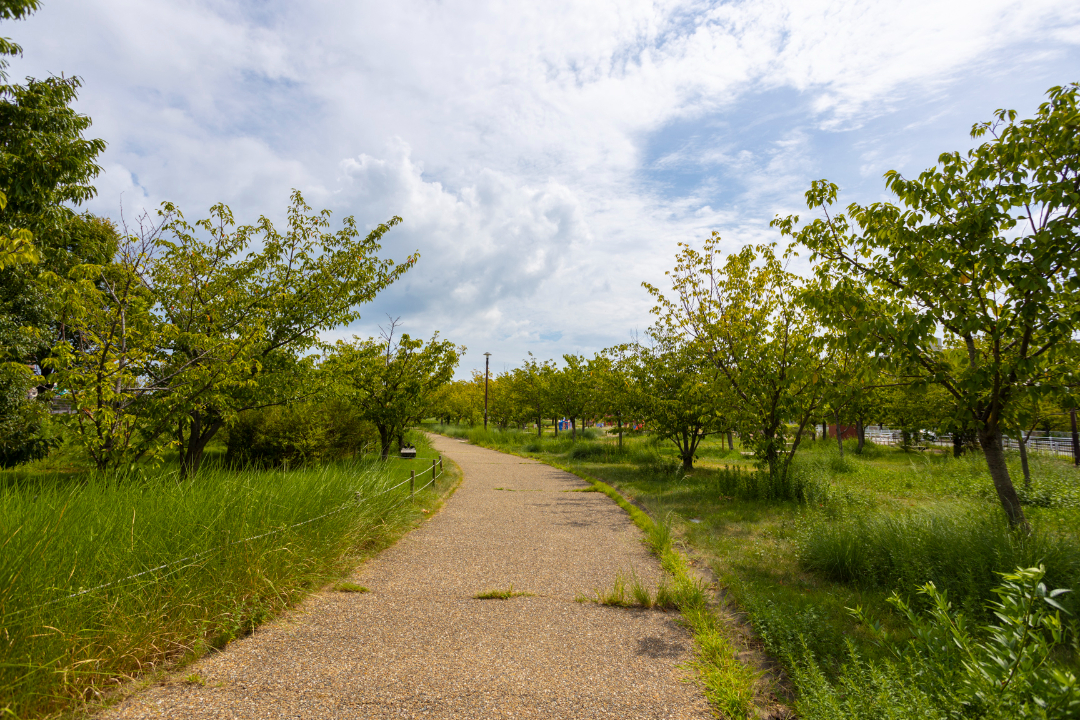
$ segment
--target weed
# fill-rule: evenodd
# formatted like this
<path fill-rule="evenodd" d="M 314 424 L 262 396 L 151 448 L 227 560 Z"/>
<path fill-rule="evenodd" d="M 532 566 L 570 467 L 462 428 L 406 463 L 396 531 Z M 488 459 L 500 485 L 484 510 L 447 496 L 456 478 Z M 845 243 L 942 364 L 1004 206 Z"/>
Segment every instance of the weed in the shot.
<path fill-rule="evenodd" d="M 1045 570 L 1041 568 L 1022 568 L 1002 575 L 1002 584 L 993 590 L 998 599 L 989 606 L 997 624 L 979 630 L 970 626 L 962 612 L 955 611 L 944 593 L 928 582 L 918 590 L 930 602 L 927 611 L 918 613 L 896 593 L 889 600 L 908 621 L 910 639 L 894 638 L 857 608 L 852 612 L 891 655 L 888 659 L 875 663 L 865 661 L 850 643 L 847 660 L 835 682 L 831 682 L 805 646 L 795 649 L 790 659 L 801 694 L 797 704 L 800 715 L 809 720 L 843 717 L 858 720 L 882 717 L 881 710 L 887 707 L 891 717 L 950 718 L 977 717 L 992 720 L 1027 717 L 1054 720 L 1077 717 L 1080 712 L 1080 684 L 1074 671 L 1060 663 L 1064 633 L 1057 601 L 1067 590 L 1048 591 L 1042 580 Z"/>
<path fill-rule="evenodd" d="M 185 683 L 202 687 L 206 684 L 205 680 L 198 674 L 193 673 L 187 676 L 184 681 Z"/>
<path fill-rule="evenodd" d="M 350 582 L 339 582 L 332 589 L 337 592 L 350 593 L 367 593 L 371 590 L 365 586 Z"/>
<path fill-rule="evenodd" d="M 723 717 L 749 720 L 757 715 L 754 711 L 758 685 L 761 673 L 750 668 L 739 659 L 738 651 L 727 638 L 715 615 L 706 608 L 702 606 L 682 610 L 684 617 L 693 630 L 695 645 L 695 658 L 688 666 L 696 672 L 704 688 L 705 695 L 714 706 L 719 709 Z"/>
<path fill-rule="evenodd" d="M 534 594 L 526 592 L 514 590 L 512 583 L 507 589 L 490 589 L 474 595 L 473 598 L 481 600 L 488 599 L 494 599 L 505 600 L 517 597 L 530 597 Z"/>
<path fill-rule="evenodd" d="M 619 607 L 629 607 L 654 608 L 666 610 L 675 608 L 677 596 L 673 590 L 668 577 L 662 576 L 653 594 L 635 570 L 631 569 L 628 573 L 618 572 L 611 587 L 603 591 L 594 588 L 592 595 L 578 595 L 577 602 L 594 602 L 600 605 Z"/>

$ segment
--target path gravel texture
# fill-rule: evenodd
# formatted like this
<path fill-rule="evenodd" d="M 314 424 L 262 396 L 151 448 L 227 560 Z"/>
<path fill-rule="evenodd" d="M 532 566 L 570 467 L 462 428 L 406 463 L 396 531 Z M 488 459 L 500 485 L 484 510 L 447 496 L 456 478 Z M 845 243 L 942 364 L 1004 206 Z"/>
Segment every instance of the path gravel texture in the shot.
<path fill-rule="evenodd" d="M 457 462 L 464 472 L 464 483 L 438 514 L 358 570 L 352 580 L 372 589 L 367 594 L 324 592 L 312 596 L 296 610 L 180 673 L 200 675 L 206 685 L 186 684 L 180 677 L 148 688 L 102 714 L 106 718 L 698 718 L 713 717 L 699 689 L 682 665 L 692 657 L 692 640 L 672 612 L 613 608 L 575 601 L 579 595 L 610 587 L 618 572 L 633 569 L 653 587 L 661 572 L 626 513 L 600 493 L 566 492 L 587 485 L 580 479 L 541 463 L 492 451 L 440 436 L 432 438 L 437 451 Z M 504 600 L 474 600 L 478 592 L 511 586 L 534 595 Z"/>

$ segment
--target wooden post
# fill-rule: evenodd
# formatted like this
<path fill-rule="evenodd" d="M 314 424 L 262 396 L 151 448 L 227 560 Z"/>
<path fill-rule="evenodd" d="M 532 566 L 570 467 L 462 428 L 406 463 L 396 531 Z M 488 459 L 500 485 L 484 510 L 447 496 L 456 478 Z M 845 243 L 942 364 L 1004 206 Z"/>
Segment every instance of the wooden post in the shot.
<path fill-rule="evenodd" d="M 432 467 L 431 469 L 433 486 L 437 493 L 436 476 L 436 461 L 434 458 L 432 461 Z"/>
<path fill-rule="evenodd" d="M 410 499 L 414 499 L 415 485 L 415 471 L 411 469 L 410 474 Z"/>
<path fill-rule="evenodd" d="M 443 470 L 443 465 L 441 455 L 440 455 L 438 459 L 439 467 L 439 471 L 442 472 Z"/>

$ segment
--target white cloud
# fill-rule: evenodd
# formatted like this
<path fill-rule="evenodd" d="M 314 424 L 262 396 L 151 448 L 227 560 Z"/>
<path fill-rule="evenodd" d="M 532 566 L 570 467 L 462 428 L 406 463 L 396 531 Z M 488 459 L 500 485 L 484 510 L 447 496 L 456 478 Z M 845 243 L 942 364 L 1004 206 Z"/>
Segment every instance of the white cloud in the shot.
<path fill-rule="evenodd" d="M 372 331 L 381 311 L 403 315 L 416 334 L 440 328 L 454 340 L 516 358 L 598 348 L 648 324 L 649 301 L 638 285 L 643 278 L 661 285 L 677 240 L 695 239 L 718 227 L 732 245 L 773 237 L 765 225 L 775 212 L 796 209 L 807 179 L 838 171 L 857 184 L 880 174 L 883 162 L 933 162 L 945 126 L 975 122 L 972 99 L 995 98 L 990 107 L 1033 100 L 1029 77 L 1041 73 L 1066 83 L 1080 42 L 1080 6 L 1065 0 L 843 1 L 554 0 L 548 3 L 403 0 L 393 3 L 172 0 L 47 0 L 36 17 L 3 28 L 27 49 L 12 74 L 78 73 L 85 80 L 78 107 L 95 119 L 93 133 L 109 141 L 94 211 L 116 215 L 122 194 L 125 212 L 174 199 L 191 217 L 224 200 L 246 221 L 264 213 L 280 223 L 290 187 L 301 188 L 310 202 L 375 224 L 396 213 L 406 221 L 387 236 L 386 250 L 397 257 L 419 248 L 423 260 L 367 314 L 358 331 Z M 960 93 L 990 73 L 995 87 Z"/>

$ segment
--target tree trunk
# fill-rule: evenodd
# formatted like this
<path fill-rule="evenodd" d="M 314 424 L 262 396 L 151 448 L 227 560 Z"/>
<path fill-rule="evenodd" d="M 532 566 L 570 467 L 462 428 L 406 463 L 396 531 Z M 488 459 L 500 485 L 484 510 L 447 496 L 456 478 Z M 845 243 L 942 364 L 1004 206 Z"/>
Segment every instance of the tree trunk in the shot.
<path fill-rule="evenodd" d="M 1024 433 L 1021 429 L 1018 433 L 1018 445 L 1024 479 L 1024 486 L 1026 490 L 1031 490 L 1031 479 L 1026 446 L 1026 438 Z"/>
<path fill-rule="evenodd" d="M 1080 433 L 1078 433 L 1077 414 L 1077 409 L 1073 408 L 1070 413 L 1072 447 L 1074 459 L 1074 466 L 1080 467 Z"/>
<path fill-rule="evenodd" d="M 954 431 L 952 434 L 953 454 L 954 458 L 959 458 L 963 455 L 964 449 L 964 440 L 962 434 L 958 431 Z"/>
<path fill-rule="evenodd" d="M 842 434 L 840 423 L 840 419 L 837 411 L 834 415 L 836 423 L 836 437 L 837 439 L 840 457 L 843 458 L 843 454 L 844 452 Z"/>
<path fill-rule="evenodd" d="M 621 420 L 621 414 L 617 415 L 618 431 L 619 440 L 618 442 L 618 446 L 621 452 L 623 444 L 623 426 Z"/>
<path fill-rule="evenodd" d="M 538 439 L 543 437 L 542 436 L 542 417 L 538 416 L 537 423 L 538 435 Z"/>
<path fill-rule="evenodd" d="M 827 421 L 823 420 L 822 425 L 822 439 L 827 441 L 828 437 L 828 428 Z"/>
<path fill-rule="evenodd" d="M 557 440 L 559 432 L 559 420 L 557 417 L 553 419 L 554 432 L 554 436 Z"/>
<path fill-rule="evenodd" d="M 190 415 L 190 425 L 188 439 L 182 446 L 180 474 L 181 479 L 195 478 L 201 465 L 206 446 L 224 424 L 220 419 L 215 418 L 204 424 L 205 419 L 202 413 L 194 410 Z"/>
<path fill-rule="evenodd" d="M 856 452 L 861 455 L 864 449 L 865 443 L 865 426 L 861 420 L 856 420 L 858 441 Z"/>
<path fill-rule="evenodd" d="M 726 434 L 729 452 L 734 450 L 733 436 L 732 430 L 728 430 Z"/>
<path fill-rule="evenodd" d="M 391 438 L 390 432 L 388 427 L 380 425 L 378 429 L 380 437 L 380 451 L 381 459 L 384 461 L 388 460 Z"/>
<path fill-rule="evenodd" d="M 990 474 L 1000 501 L 1005 512 L 1011 527 L 1030 530 L 1009 473 L 1002 444 L 1000 430 L 991 430 L 984 427 L 978 430 L 978 439 L 985 456 Z"/>
<path fill-rule="evenodd" d="M 576 441 L 576 417 L 570 417 L 571 428 L 572 434 L 572 441 Z"/>

